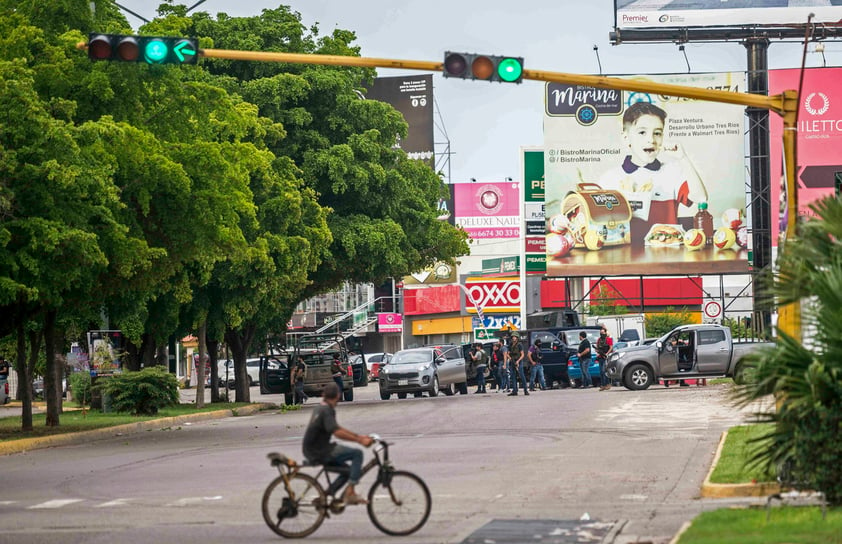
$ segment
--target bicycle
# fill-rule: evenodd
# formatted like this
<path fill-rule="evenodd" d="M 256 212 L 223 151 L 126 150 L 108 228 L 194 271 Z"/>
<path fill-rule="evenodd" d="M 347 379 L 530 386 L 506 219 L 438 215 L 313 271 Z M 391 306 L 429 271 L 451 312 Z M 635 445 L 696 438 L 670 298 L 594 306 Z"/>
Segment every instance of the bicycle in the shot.
<path fill-rule="evenodd" d="M 303 538 L 315 532 L 330 514 L 338 515 L 344 512 L 346 504 L 335 494 L 346 484 L 351 468 L 346 465 L 325 465 L 306 462 L 300 463 L 280 453 L 267 454 L 272 466 L 279 470 L 280 475 L 269 484 L 262 498 L 262 511 L 264 519 L 273 532 L 285 538 Z M 362 469 L 362 476 L 377 468 L 377 477 L 368 492 L 367 512 L 372 523 L 385 534 L 396 536 L 410 535 L 420 529 L 427 521 L 431 508 L 431 496 L 428 488 L 421 478 L 408 471 L 396 470 L 389 459 L 388 448 L 390 444 L 376 435 L 370 435 L 374 441 L 372 448 L 374 456 Z M 322 467 L 315 476 L 300 471 L 310 467 Z M 322 476 L 328 485 L 326 489 L 319 481 Z M 332 481 L 330 473 L 336 474 Z"/>

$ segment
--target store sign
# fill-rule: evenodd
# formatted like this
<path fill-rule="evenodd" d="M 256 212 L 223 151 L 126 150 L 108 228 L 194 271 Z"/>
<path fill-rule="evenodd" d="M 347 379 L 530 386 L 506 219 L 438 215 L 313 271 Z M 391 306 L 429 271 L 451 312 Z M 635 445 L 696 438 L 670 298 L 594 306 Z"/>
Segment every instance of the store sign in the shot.
<path fill-rule="evenodd" d="M 521 296 L 520 282 L 519 278 L 504 279 L 500 278 L 489 279 L 481 278 L 467 278 L 465 285 L 466 289 L 465 296 L 465 306 L 468 313 L 476 313 L 476 307 L 481 308 L 483 313 L 498 313 L 519 311 Z"/>
<path fill-rule="evenodd" d="M 377 313 L 378 327 L 378 331 L 382 333 L 395 332 L 403 332 L 403 322 L 402 315 L 398 313 Z"/>

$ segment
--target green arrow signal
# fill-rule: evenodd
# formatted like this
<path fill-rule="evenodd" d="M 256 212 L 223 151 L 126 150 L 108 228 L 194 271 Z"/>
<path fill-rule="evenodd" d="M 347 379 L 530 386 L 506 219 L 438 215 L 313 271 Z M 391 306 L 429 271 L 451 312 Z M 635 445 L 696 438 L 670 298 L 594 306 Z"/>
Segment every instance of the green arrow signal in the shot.
<path fill-rule="evenodd" d="M 192 48 L 192 44 L 188 41 L 182 41 L 177 44 L 174 48 L 174 52 L 180 62 L 185 62 L 185 55 L 191 56 L 191 57 L 196 55 L 196 51 Z"/>

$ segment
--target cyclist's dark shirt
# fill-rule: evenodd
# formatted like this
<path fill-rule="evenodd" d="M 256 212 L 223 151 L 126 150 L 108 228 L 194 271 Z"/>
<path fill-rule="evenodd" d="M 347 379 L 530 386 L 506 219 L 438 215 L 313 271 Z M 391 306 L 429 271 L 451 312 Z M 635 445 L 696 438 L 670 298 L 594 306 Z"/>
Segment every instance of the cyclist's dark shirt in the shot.
<path fill-rule="evenodd" d="M 335 443 L 331 441 L 333 434 L 339 427 L 335 415 L 335 411 L 332 406 L 325 404 L 318 404 L 314 409 L 303 439 L 303 452 L 305 457 L 312 462 L 319 462 L 323 463 L 329 459 L 333 450 Z"/>

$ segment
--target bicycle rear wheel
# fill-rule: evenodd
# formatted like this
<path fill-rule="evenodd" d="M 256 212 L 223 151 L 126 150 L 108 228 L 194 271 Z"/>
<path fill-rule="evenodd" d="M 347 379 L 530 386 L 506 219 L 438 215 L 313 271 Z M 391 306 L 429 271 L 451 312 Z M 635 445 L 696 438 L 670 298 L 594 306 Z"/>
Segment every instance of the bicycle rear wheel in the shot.
<path fill-rule="evenodd" d="M 263 495 L 262 504 L 262 511 L 264 519 L 271 530 L 283 537 L 290 538 L 299 538 L 308 536 L 317 530 L 325 518 L 327 501 L 324 490 L 312 476 L 300 473 L 289 476 L 289 482 L 291 494 L 287 492 L 283 478 L 279 477 L 270 483 Z"/>
<path fill-rule="evenodd" d="M 412 534 L 422 527 L 428 519 L 431 508 L 431 496 L 428 488 L 421 478 L 412 473 L 404 471 L 393 471 L 384 479 L 379 479 L 371 488 L 368 495 L 368 514 L 373 524 L 380 530 L 388 535 L 401 536 Z"/>

